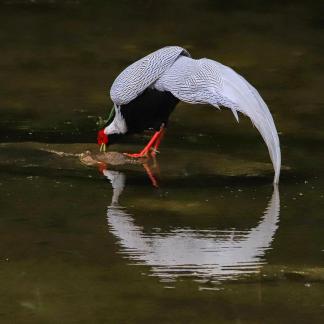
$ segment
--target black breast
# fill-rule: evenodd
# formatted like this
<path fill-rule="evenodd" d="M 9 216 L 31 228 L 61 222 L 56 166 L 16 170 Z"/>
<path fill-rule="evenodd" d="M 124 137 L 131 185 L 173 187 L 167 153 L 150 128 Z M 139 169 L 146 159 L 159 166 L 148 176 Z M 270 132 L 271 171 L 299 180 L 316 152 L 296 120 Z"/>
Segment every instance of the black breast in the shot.
<path fill-rule="evenodd" d="M 159 130 L 162 124 L 162 123 L 167 124 L 170 115 L 179 101 L 178 99 L 169 92 L 163 92 L 153 89 L 146 89 L 142 94 L 126 105 L 121 105 L 121 112 L 126 122 L 129 133 L 137 133 L 149 129 Z"/>

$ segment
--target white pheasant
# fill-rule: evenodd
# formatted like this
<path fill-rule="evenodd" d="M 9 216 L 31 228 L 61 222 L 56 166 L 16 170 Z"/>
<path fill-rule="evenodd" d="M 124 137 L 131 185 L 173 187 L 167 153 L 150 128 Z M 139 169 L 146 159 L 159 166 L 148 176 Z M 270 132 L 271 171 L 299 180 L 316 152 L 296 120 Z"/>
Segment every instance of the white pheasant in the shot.
<path fill-rule="evenodd" d="M 200 59 L 193 59 L 185 49 L 177 46 L 170 46 L 158 50 L 137 61 L 126 68 L 115 80 L 110 91 L 111 98 L 114 103 L 114 118 L 107 123 L 106 127 L 98 132 L 98 144 L 104 146 L 110 141 L 122 134 L 140 132 L 146 129 L 155 129 L 156 131 L 152 138 L 141 152 L 129 155 L 133 157 L 140 157 L 157 152 L 169 116 L 179 101 L 195 104 L 210 104 L 217 108 L 221 106 L 231 109 L 238 122 L 238 111 L 249 117 L 262 136 L 268 148 L 270 156 L 275 172 L 274 183 L 279 183 L 281 163 L 281 156 L 280 145 L 277 131 L 271 114 L 267 106 L 256 89 L 241 76 L 232 69 L 216 61 L 204 58 Z"/>

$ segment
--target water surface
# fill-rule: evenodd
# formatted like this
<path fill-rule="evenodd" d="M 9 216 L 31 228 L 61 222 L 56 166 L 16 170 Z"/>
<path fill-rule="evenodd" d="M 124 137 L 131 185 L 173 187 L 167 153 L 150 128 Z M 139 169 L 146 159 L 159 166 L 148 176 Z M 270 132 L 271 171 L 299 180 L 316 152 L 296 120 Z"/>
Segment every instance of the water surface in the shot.
<path fill-rule="evenodd" d="M 323 6 L 320 1 L 287 3 L 255 1 L 251 2 L 237 1 L 229 3 L 191 0 L 174 2 L 128 1 L 2 1 L 0 5 L 0 81 L 1 85 L 0 106 L 0 238 L 0 321 L 20 323 L 137 323 L 141 322 L 264 323 L 322 323 L 324 319 L 324 273 L 323 204 L 324 200 L 323 63 Z M 130 63 L 153 50 L 169 44 L 184 46 L 196 57 L 213 58 L 236 69 L 258 88 L 273 114 L 280 136 L 283 160 L 280 188 L 272 187 L 272 169 L 266 148 L 255 128 L 242 116 L 238 126 L 230 111 L 219 112 L 209 107 L 180 104 L 172 117 L 157 163 L 151 160 L 148 164 L 160 187 L 155 188 L 142 165 L 111 166 L 102 172 L 82 165 L 74 154 L 97 149 L 95 143 L 97 118 L 108 114 L 111 103 L 108 97 L 109 86 L 120 70 Z M 148 136 L 134 136 L 111 148 L 118 151 L 136 151 L 147 141 Z M 53 151 L 69 153 L 65 156 L 56 155 Z"/>

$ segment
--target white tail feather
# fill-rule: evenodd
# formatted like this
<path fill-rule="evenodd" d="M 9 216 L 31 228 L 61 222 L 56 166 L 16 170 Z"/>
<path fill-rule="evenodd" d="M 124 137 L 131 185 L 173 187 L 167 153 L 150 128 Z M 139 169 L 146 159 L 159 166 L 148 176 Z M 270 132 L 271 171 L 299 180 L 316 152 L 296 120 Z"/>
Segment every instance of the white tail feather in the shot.
<path fill-rule="evenodd" d="M 169 91 L 180 100 L 189 103 L 197 104 L 208 103 L 218 108 L 220 104 L 231 109 L 238 122 L 238 111 L 248 116 L 259 131 L 265 142 L 268 148 L 270 156 L 275 172 L 274 183 L 278 183 L 279 179 L 281 163 L 281 155 L 278 134 L 270 112 L 267 106 L 255 88 L 251 85 L 242 77 L 230 68 L 215 61 L 204 58 L 197 60 L 184 56 L 180 56 L 172 65 L 154 84 L 155 89 L 162 91 Z"/>
<path fill-rule="evenodd" d="M 236 105 L 233 107 L 229 107 L 233 112 L 237 120 L 237 110 L 246 115 L 250 118 L 252 122 L 258 130 L 266 143 L 275 172 L 274 181 L 277 184 L 279 180 L 281 164 L 281 156 L 280 145 L 277 131 L 271 114 L 267 106 L 256 89 L 245 80 L 245 79 L 230 68 L 219 63 L 219 72 L 221 75 L 223 83 L 223 91 L 221 95 L 227 101 L 232 102 Z"/>

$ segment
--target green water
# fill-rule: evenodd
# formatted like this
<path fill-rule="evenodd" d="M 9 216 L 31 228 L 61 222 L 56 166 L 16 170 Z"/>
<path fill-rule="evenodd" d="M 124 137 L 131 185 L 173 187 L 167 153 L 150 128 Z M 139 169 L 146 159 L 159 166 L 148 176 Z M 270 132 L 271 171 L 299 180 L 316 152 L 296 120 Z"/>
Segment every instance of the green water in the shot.
<path fill-rule="evenodd" d="M 323 44 L 324 36 L 323 6 L 321 1 L 304 2 L 260 1 L 131 1 L 7 1 L 0 2 L 0 211 L 0 323 L 324 323 L 324 223 L 323 216 L 324 194 L 324 132 L 323 128 L 324 82 Z M 154 188 L 145 169 L 140 165 L 111 166 L 101 174 L 96 168 L 84 167 L 73 154 L 99 150 L 95 144 L 97 117 L 108 115 L 111 104 L 108 97 L 109 86 L 119 72 L 131 62 L 156 49 L 169 44 L 184 46 L 196 57 L 209 57 L 231 66 L 256 86 L 269 106 L 280 134 L 283 163 L 281 181 L 278 190 L 272 186 L 273 173 L 266 148 L 255 128 L 243 116 L 238 126 L 230 111 L 216 111 L 209 107 L 180 104 L 173 115 L 156 164 L 152 161 L 148 164 L 160 187 Z M 110 148 L 115 151 L 137 151 L 147 140 L 148 136 L 134 136 Z M 63 157 L 52 151 L 69 153 Z"/>

